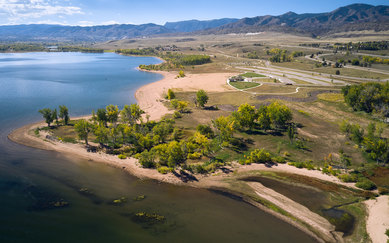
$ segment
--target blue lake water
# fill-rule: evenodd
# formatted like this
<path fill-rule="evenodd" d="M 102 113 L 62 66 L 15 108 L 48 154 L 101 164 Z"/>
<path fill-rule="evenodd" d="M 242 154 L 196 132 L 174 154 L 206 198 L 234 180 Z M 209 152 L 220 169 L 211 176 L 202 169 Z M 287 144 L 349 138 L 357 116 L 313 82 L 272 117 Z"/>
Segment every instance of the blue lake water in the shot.
<path fill-rule="evenodd" d="M 12 130 L 24 125 L 41 119 L 38 110 L 47 107 L 53 108 L 63 105 L 68 106 L 72 116 L 90 114 L 91 110 L 104 107 L 110 103 L 120 106 L 135 102 L 134 95 L 135 90 L 145 84 L 161 79 L 161 75 L 137 71 L 136 67 L 141 64 L 157 64 L 159 59 L 144 57 L 126 57 L 111 53 L 99 54 L 64 53 L 24 53 L 20 54 L 0 54 L 0 242 L 315 242 L 298 230 L 250 205 L 204 190 L 169 185 L 147 180 L 139 180 L 118 169 L 93 162 L 64 156 L 59 153 L 34 149 L 16 144 L 8 140 L 7 136 Z M 137 222 L 132 215 L 138 212 L 158 213 L 167 217 L 163 224 L 148 224 Z M 47 209 L 39 207 L 47 202 L 63 200 L 70 203 L 69 207 L 57 209 Z M 125 196 L 130 199 L 122 206 L 111 205 L 112 200 Z M 132 198 L 141 195 L 147 195 L 143 201 L 133 201 Z M 88 188 L 90 194 L 80 193 L 80 188 Z"/>

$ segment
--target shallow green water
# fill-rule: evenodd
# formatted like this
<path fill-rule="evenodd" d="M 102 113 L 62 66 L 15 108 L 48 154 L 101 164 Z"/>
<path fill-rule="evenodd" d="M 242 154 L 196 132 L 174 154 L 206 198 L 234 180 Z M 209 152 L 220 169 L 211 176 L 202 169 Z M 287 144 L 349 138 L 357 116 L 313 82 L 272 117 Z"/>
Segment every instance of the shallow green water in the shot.
<path fill-rule="evenodd" d="M 26 53 L 24 54 L 0 54 L 0 236 L 0 242 L 249 242 L 314 242 L 309 237 L 291 226 L 247 204 L 204 190 L 169 185 L 147 180 L 139 180 L 120 170 L 85 160 L 66 158 L 59 153 L 38 150 L 15 144 L 7 139 L 7 135 L 15 128 L 40 119 L 37 110 L 46 107 L 54 107 L 64 103 L 69 107 L 72 115 L 81 115 L 90 113 L 91 109 L 97 109 L 112 103 L 121 106 L 134 101 L 133 93 L 141 85 L 158 80 L 161 76 L 134 70 L 140 64 L 158 63 L 158 60 L 151 58 L 132 58 L 111 54 L 49 53 Z M 158 213 L 167 219 L 160 223 L 140 223 L 133 218 L 136 212 Z M 70 202 L 68 207 L 52 209 L 46 206 L 55 201 L 62 201 Z M 128 198 L 127 202 L 119 206 L 112 205 L 112 201 L 121 197 Z M 138 202 L 132 199 L 140 195 L 146 195 L 145 199 Z M 80 193 L 81 188 L 87 189 L 87 193 Z"/>

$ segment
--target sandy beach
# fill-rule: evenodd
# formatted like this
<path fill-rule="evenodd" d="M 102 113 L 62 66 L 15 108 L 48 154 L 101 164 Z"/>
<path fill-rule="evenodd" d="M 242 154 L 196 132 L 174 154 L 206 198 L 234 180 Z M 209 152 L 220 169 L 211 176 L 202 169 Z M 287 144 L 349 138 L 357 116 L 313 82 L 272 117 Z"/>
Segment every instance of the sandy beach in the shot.
<path fill-rule="evenodd" d="M 365 201 L 366 206 L 368 211 L 368 216 L 366 224 L 367 230 L 373 243 L 386 243 L 389 239 L 389 238 L 385 233 L 386 230 L 389 229 L 389 195 L 384 195 L 386 196 L 381 196 L 371 200 Z"/>
<path fill-rule="evenodd" d="M 166 107 L 161 101 L 163 100 L 163 95 L 166 94 L 168 89 L 172 89 L 176 91 L 197 91 L 202 89 L 208 92 L 221 92 L 229 90 L 233 90 L 226 83 L 226 79 L 234 75 L 233 73 L 224 73 L 190 74 L 182 78 L 177 78 L 177 72 L 154 71 L 157 73 L 161 74 L 165 77 L 162 80 L 143 86 L 135 92 L 135 96 L 140 107 L 149 115 L 151 120 L 159 120 L 162 116 L 173 112 Z"/>
<path fill-rule="evenodd" d="M 168 183 L 204 188 L 228 188 L 223 179 L 233 176 L 233 173 L 226 174 L 219 171 L 212 175 L 195 175 L 198 181 L 194 181 L 185 183 L 178 177 L 171 173 L 167 174 L 160 174 L 154 169 L 147 169 L 140 167 L 136 159 L 130 158 L 122 160 L 115 156 L 102 153 L 95 153 L 87 152 L 84 144 L 74 144 L 64 143 L 45 139 L 47 134 L 41 131 L 39 138 L 33 132 L 35 128 L 45 126 L 45 122 L 40 122 L 22 127 L 14 131 L 8 136 L 11 140 L 24 145 L 41 149 L 56 151 L 61 153 L 65 156 L 73 157 L 75 156 L 89 160 L 99 162 L 122 169 L 139 178 L 148 179 L 152 179 Z M 157 120 L 167 113 L 172 112 L 162 103 L 164 94 L 170 88 L 179 91 L 196 91 L 200 89 L 204 89 L 208 92 L 223 92 L 231 89 L 226 83 L 227 78 L 233 75 L 232 73 L 196 74 L 190 74 L 183 78 L 176 78 L 177 74 L 173 72 L 158 72 L 165 76 L 162 80 L 141 87 L 136 93 L 136 98 L 140 106 L 146 113 L 150 115 L 150 119 Z M 286 199 L 273 190 L 264 190 L 261 184 L 251 185 L 260 197 L 266 197 L 276 205 L 278 205 L 287 211 L 297 215 L 303 220 L 310 219 L 312 223 L 311 226 L 321 233 L 321 237 L 330 242 L 338 242 L 341 237 L 337 237 L 333 235 L 334 228 L 327 220 L 315 214 L 296 203 L 286 203 Z M 298 174 L 355 188 L 355 185 L 351 183 L 343 183 L 336 177 L 324 174 L 318 171 L 303 169 L 299 169 L 295 167 L 283 164 L 269 168 L 261 164 L 254 164 L 246 166 L 239 165 L 238 163 L 233 163 L 231 169 L 240 172 L 244 172 L 256 170 L 266 170 Z M 249 202 L 254 205 L 294 225 L 319 240 L 315 235 L 306 228 L 298 223 L 283 216 L 254 202 Z"/>

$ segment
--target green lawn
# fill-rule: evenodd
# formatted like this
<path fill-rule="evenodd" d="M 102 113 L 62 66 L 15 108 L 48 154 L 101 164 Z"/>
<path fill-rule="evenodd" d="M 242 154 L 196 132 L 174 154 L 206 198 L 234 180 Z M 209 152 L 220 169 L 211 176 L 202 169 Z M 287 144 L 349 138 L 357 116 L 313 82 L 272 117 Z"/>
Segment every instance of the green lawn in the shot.
<path fill-rule="evenodd" d="M 230 84 L 234 87 L 238 89 L 244 89 L 256 87 L 260 85 L 261 84 L 256 83 L 246 82 L 230 82 Z"/>
<path fill-rule="evenodd" d="M 242 76 L 248 78 L 261 77 L 265 77 L 267 76 L 263 75 L 251 72 L 246 73 L 239 76 Z"/>

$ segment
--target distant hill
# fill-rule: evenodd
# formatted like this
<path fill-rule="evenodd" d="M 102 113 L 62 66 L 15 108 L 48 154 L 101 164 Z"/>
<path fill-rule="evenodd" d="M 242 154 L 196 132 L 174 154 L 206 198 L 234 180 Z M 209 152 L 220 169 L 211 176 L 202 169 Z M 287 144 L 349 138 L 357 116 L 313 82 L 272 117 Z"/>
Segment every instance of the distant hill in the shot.
<path fill-rule="evenodd" d="M 160 35 L 169 35 L 210 34 L 246 33 L 255 32 L 270 31 L 317 36 L 350 31 L 372 30 L 379 31 L 389 30 L 389 6 L 375 6 L 364 4 L 355 4 L 343 7 L 328 13 L 306 14 L 297 14 L 293 12 L 289 12 L 279 16 L 272 16 L 268 15 L 251 18 L 235 19 L 228 18 L 205 21 L 193 20 L 177 22 L 168 22 L 164 26 L 153 24 L 132 25 L 126 24 L 121 25 L 93 26 L 89 27 L 73 26 L 49 25 L 24 25 L 0 26 L 0 41 L 45 41 L 50 42 L 54 41 L 65 42 L 99 42 L 132 38 L 139 38 Z"/>
<path fill-rule="evenodd" d="M 214 28 L 231 23 L 237 22 L 239 19 L 228 18 L 224 18 L 222 19 L 209 20 L 205 21 L 193 20 L 174 22 L 168 22 L 163 26 L 168 29 L 173 30 L 177 32 L 190 32 L 207 29 Z"/>
<path fill-rule="evenodd" d="M 43 25 L 39 24 L 37 25 L 24 25 L 0 26 L 0 41 L 21 41 L 19 40 L 28 41 L 73 41 L 77 42 L 81 41 L 94 42 L 98 42 L 110 40 L 114 40 L 147 36 L 169 33 L 174 32 L 160 25 L 153 24 L 133 25 L 117 25 L 95 26 L 86 27 L 76 26 L 48 25 Z"/>
<path fill-rule="evenodd" d="M 307 14 L 297 14 L 293 12 L 289 12 L 279 16 L 272 16 L 268 15 L 251 18 L 244 18 L 234 23 L 227 24 L 220 27 L 200 32 L 206 34 L 216 34 L 243 33 L 267 31 L 274 31 L 292 33 L 296 33 L 309 34 L 315 36 L 339 32 L 369 30 L 373 30 L 378 31 L 389 30 L 389 6 L 375 6 L 364 4 L 354 4 L 339 8 L 329 13 Z"/>

